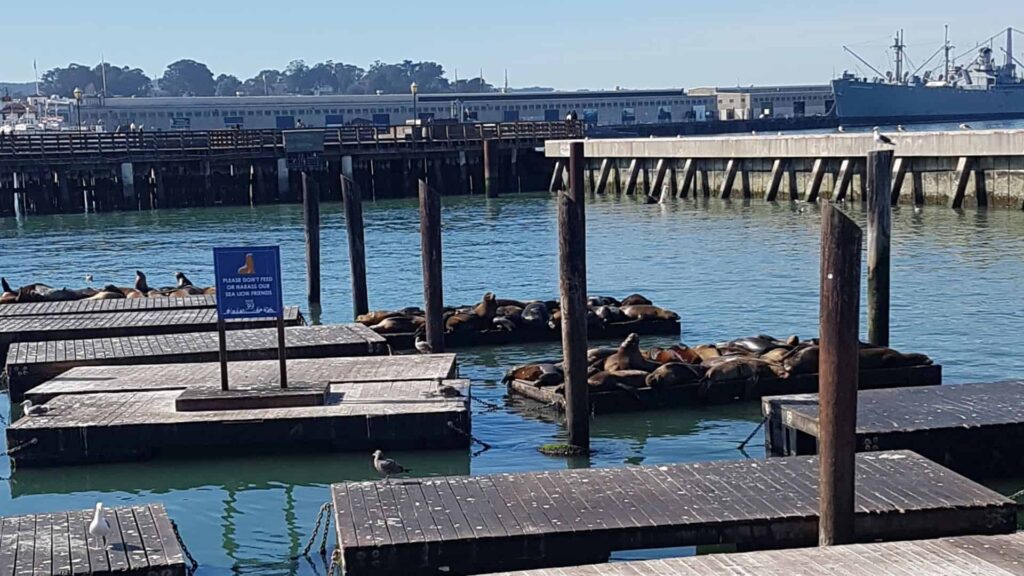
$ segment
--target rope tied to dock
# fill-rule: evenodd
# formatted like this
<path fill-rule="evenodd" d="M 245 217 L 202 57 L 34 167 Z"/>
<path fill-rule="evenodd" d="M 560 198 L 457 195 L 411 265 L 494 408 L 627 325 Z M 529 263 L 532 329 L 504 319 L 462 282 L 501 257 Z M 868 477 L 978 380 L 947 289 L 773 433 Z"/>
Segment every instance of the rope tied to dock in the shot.
<path fill-rule="evenodd" d="M 33 437 L 27 441 L 17 445 L 8 448 L 5 455 L 11 456 L 19 451 L 34 445 L 38 443 L 38 438 Z"/>
<path fill-rule="evenodd" d="M 327 541 L 331 520 L 331 513 L 334 505 L 330 502 L 326 502 L 320 508 L 316 520 L 314 528 L 306 545 L 301 553 L 291 558 L 293 560 L 297 560 L 302 557 L 307 557 L 315 542 L 323 524 L 323 533 L 319 550 L 320 556 L 326 560 L 327 554 Z M 326 522 L 323 521 L 326 517 Z"/>
<path fill-rule="evenodd" d="M 479 439 L 462 429 L 453 422 L 449 421 L 447 424 L 448 428 L 468 438 L 472 441 L 480 445 L 482 449 L 473 455 L 480 454 L 492 448 L 491 445 Z"/>
<path fill-rule="evenodd" d="M 174 534 L 179 544 L 189 563 L 189 565 L 186 569 L 186 574 L 190 576 L 194 575 L 198 568 L 199 564 L 192 555 L 181 536 L 176 522 L 172 518 L 170 522 Z"/>

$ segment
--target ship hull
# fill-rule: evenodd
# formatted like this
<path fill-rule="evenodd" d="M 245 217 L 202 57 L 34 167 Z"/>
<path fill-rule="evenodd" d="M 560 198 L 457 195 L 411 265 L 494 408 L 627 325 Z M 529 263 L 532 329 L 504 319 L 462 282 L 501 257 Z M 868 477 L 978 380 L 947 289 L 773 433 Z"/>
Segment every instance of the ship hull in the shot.
<path fill-rule="evenodd" d="M 836 80 L 832 83 L 834 92 L 836 114 L 841 121 L 848 123 L 875 123 L 929 121 L 935 122 L 992 119 L 1007 119 L 1024 118 L 1024 85 L 980 90 L 946 87 L 907 86 L 851 80 Z"/>

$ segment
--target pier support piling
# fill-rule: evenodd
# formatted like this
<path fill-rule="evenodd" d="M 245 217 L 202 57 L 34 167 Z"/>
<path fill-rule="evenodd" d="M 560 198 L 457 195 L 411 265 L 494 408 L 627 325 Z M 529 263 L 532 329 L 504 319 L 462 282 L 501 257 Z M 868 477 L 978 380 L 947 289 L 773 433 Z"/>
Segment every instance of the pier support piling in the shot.
<path fill-rule="evenodd" d="M 667 199 L 669 195 L 666 191 L 667 189 L 665 179 L 668 169 L 668 161 L 663 158 L 657 160 L 655 176 L 651 192 L 648 194 L 653 197 L 657 197 L 659 203 L 664 203 Z"/>
<path fill-rule="evenodd" d="M 499 160 L 497 150 L 497 141 L 493 139 L 487 139 L 482 142 L 483 150 L 484 176 L 484 185 L 485 197 L 490 198 L 496 198 L 499 194 L 499 170 L 498 166 Z"/>
<path fill-rule="evenodd" d="M 683 172 L 683 181 L 678 197 L 686 199 L 692 189 L 694 192 L 694 197 L 696 197 L 696 193 L 694 183 L 694 179 L 696 168 L 696 161 L 691 158 L 687 158 L 684 163 Z"/>
<path fill-rule="evenodd" d="M 418 185 L 421 245 L 426 322 L 426 341 L 430 347 L 432 353 L 440 353 L 444 351 L 444 327 L 442 319 L 443 307 L 441 220 L 441 207 L 439 194 L 421 179 Z"/>
<path fill-rule="evenodd" d="M 823 158 L 819 158 L 814 160 L 811 177 L 811 181 L 806 200 L 809 203 L 817 203 L 820 192 L 821 186 L 825 173 L 825 162 Z"/>
<path fill-rule="evenodd" d="M 123 162 L 120 167 L 123 198 L 127 203 L 131 204 L 136 202 L 135 188 L 134 165 L 130 162 Z"/>
<path fill-rule="evenodd" d="M 315 175 L 311 177 L 304 169 L 301 173 L 301 182 L 303 198 L 303 210 L 305 225 L 305 241 L 307 276 L 307 299 L 311 306 L 315 305 L 319 306 L 321 301 L 320 246 L 320 214 L 319 185 Z"/>
<path fill-rule="evenodd" d="M 894 162 L 892 178 L 891 205 L 894 206 L 898 205 L 901 192 L 909 164 L 909 159 L 901 158 L 895 158 Z"/>
<path fill-rule="evenodd" d="M 820 294 L 820 355 L 819 359 L 820 389 L 820 431 L 819 445 L 820 461 L 819 544 L 823 546 L 846 544 L 853 541 L 854 516 L 856 395 L 858 386 L 859 314 L 860 263 L 862 235 L 860 228 L 834 204 L 826 203 L 822 212 Z"/>
<path fill-rule="evenodd" d="M 845 201 L 851 183 L 853 171 L 853 162 L 849 159 L 843 159 L 840 167 L 835 186 L 835 190 L 833 196 L 833 201 L 837 202 L 841 202 Z"/>
<path fill-rule="evenodd" d="M 353 165 L 351 156 L 344 156 L 341 160 L 341 188 L 345 215 L 350 265 L 353 309 L 354 318 L 369 312 L 366 273 L 364 230 L 364 225 L 362 209 L 361 192 L 353 179 Z"/>
<path fill-rule="evenodd" d="M 611 171 L 611 160 L 607 158 L 602 160 L 598 179 L 595 189 L 595 194 L 602 195 L 605 193 L 608 181 Z"/>
<path fill-rule="evenodd" d="M 777 200 L 777 198 L 781 184 L 786 162 L 781 159 L 775 159 L 773 162 L 769 185 L 766 196 L 766 201 L 773 202 Z"/>
<path fill-rule="evenodd" d="M 563 160 L 560 159 L 555 162 L 551 181 L 549 187 L 549 192 L 554 193 L 562 189 L 563 175 L 565 168 L 565 164 Z M 460 158 L 463 153 L 460 152 Z"/>
<path fill-rule="evenodd" d="M 868 213 L 867 218 L 867 300 L 868 342 L 880 346 L 889 346 L 890 306 L 890 257 L 891 235 L 891 181 L 893 154 L 891 150 L 869 152 L 867 160 Z"/>
<path fill-rule="evenodd" d="M 964 156 L 958 159 L 955 176 L 956 186 L 955 192 L 951 202 L 951 208 L 958 209 L 962 208 L 965 195 L 973 163 L 972 158 Z"/>
<path fill-rule="evenodd" d="M 290 178 L 288 164 L 286 158 L 279 158 L 277 161 L 277 180 L 278 200 L 279 202 L 286 201 L 290 195 Z"/>
<path fill-rule="evenodd" d="M 587 380 L 587 321 L 586 242 L 584 176 L 584 146 L 582 142 L 570 143 L 569 167 L 570 179 L 569 190 L 559 194 L 558 209 L 560 291 L 562 315 L 562 336 L 565 376 L 566 414 L 569 444 L 589 453 L 590 445 L 590 427 L 589 392 Z"/>
<path fill-rule="evenodd" d="M 641 168 L 640 160 L 634 158 L 631 161 L 628 171 L 626 184 L 624 192 L 626 196 L 632 195 L 635 193 Z"/>
<path fill-rule="evenodd" d="M 729 159 L 727 162 L 726 171 L 720 191 L 720 199 L 729 199 L 738 169 L 738 161 L 734 159 Z"/>

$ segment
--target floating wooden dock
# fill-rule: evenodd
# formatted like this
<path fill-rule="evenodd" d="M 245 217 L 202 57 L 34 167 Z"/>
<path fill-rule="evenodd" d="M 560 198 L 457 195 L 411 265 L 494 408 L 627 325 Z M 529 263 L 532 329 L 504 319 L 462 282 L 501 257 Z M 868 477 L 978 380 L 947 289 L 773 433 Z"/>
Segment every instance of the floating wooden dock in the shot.
<path fill-rule="evenodd" d="M 128 336 L 81 340 L 56 340 L 44 342 L 21 342 L 12 344 L 8 352 L 6 368 L 10 395 L 14 402 L 20 401 L 26 391 L 74 367 L 85 366 L 216 362 L 219 358 L 217 332 L 194 332 L 192 333 Z M 383 337 L 360 324 L 322 326 L 298 326 L 286 328 L 287 357 L 291 359 L 387 354 L 387 344 Z M 232 361 L 277 359 L 277 329 L 265 328 L 252 330 L 232 330 L 227 333 L 228 360 Z"/>
<path fill-rule="evenodd" d="M 880 543 L 729 554 L 716 554 L 692 557 L 616 563 L 598 566 L 587 566 L 502 573 L 491 576 L 717 576 L 725 574 L 732 576 L 906 576 L 910 575 L 977 576 L 1007 576 L 1024 574 L 1024 533 L 1007 535 L 969 536 L 918 541 Z"/>
<path fill-rule="evenodd" d="M 543 342 L 559 342 L 562 336 L 560 329 L 532 329 L 520 327 L 513 331 L 501 330 L 469 331 L 448 333 L 444 335 L 446 349 L 464 348 L 480 346 L 494 346 Z M 622 339 L 631 333 L 642 335 L 681 335 L 681 325 L 679 321 L 661 320 L 639 320 L 634 321 L 610 323 L 605 325 L 588 327 L 588 339 L 593 341 L 602 340 Z M 382 334 L 394 350 L 414 350 L 415 337 L 412 333 Z"/>
<path fill-rule="evenodd" d="M 604 562 L 612 551 L 726 543 L 748 550 L 816 545 L 818 537 L 818 462 L 816 457 L 606 469 L 588 469 L 467 477 L 448 477 L 334 484 L 331 491 L 346 574 L 433 574 L 443 570 L 463 574 Z M 913 453 L 904 451 L 857 455 L 856 541 L 916 539 L 973 534 L 1012 533 L 1016 528 L 1016 503 Z"/>
<path fill-rule="evenodd" d="M 21 418 L 7 427 L 8 446 L 15 449 L 11 457 L 15 467 L 49 466 L 148 459 L 160 457 L 308 451 L 354 451 L 464 448 L 470 444 L 469 382 L 458 379 L 454 354 L 383 357 L 302 359 L 288 361 L 289 382 L 295 385 L 330 384 L 326 406 L 178 412 L 174 403 L 186 388 L 219 388 L 220 376 L 218 363 L 79 367 L 33 389 L 27 395 L 34 402 L 46 402 L 50 409 L 46 415 Z M 234 389 L 268 389 L 280 386 L 277 360 L 229 363 L 230 386 Z"/>
<path fill-rule="evenodd" d="M 594 414 L 625 412 L 650 409 L 757 399 L 766 396 L 818 392 L 818 374 L 802 374 L 787 378 L 761 377 L 755 382 L 747 380 L 728 381 L 717 383 L 705 393 L 701 393 L 699 384 L 658 389 L 637 388 L 634 394 L 621 390 L 590 393 L 590 406 Z M 860 373 L 860 388 L 867 389 L 909 387 L 929 387 L 941 384 L 942 370 L 940 365 L 864 370 Z M 514 380 L 508 384 L 509 392 L 537 401 L 560 411 L 564 411 L 564 396 L 555 392 L 555 386 L 536 387 L 533 383 L 521 380 Z"/>
<path fill-rule="evenodd" d="M 121 336 L 157 334 L 178 334 L 190 332 L 216 331 L 217 313 L 215 308 L 198 308 L 194 309 L 176 309 L 34 316 L 0 317 L 0 357 L 6 357 L 9 345 L 15 342 L 32 342 L 58 340 L 75 340 Z M 227 322 L 228 329 L 275 327 L 276 319 L 232 320 Z M 285 307 L 285 324 L 291 326 L 303 324 L 303 317 L 297 307 Z"/>
<path fill-rule="evenodd" d="M 102 300 L 81 300 L 48 302 L 14 303 L 0 305 L 0 318 L 16 316 L 48 316 L 68 314 L 80 314 L 114 312 L 174 309 L 212 308 L 216 306 L 215 295 L 198 295 L 178 298 L 170 297 L 130 298 Z"/>
<path fill-rule="evenodd" d="M 88 534 L 88 526 L 93 516 L 93 510 L 48 513 L 20 516 L 0 517 L 0 576 L 71 576 L 91 574 L 122 574 L 128 576 L 186 576 L 186 565 L 183 553 L 163 504 L 150 504 L 130 507 L 120 507 L 106 510 L 106 518 L 112 528 L 107 547 Z"/>
<path fill-rule="evenodd" d="M 993 383 L 948 385 L 916 389 L 873 390 L 859 392 L 857 402 L 857 448 L 861 451 L 909 449 L 971 477 L 986 477 L 1022 474 L 1024 468 L 1024 379 Z M 763 398 L 762 409 L 768 420 L 766 427 L 766 449 L 771 456 L 816 454 L 817 450 L 818 422 L 818 395 L 796 395 Z"/>

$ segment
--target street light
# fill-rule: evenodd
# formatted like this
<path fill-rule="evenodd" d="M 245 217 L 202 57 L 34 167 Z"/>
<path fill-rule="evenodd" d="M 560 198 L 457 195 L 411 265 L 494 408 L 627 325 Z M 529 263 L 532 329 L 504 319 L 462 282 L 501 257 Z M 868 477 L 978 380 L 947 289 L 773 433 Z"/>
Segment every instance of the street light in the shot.
<path fill-rule="evenodd" d="M 80 132 L 82 131 L 81 112 L 81 101 L 83 96 L 83 92 L 80 88 L 76 87 L 73 92 L 73 95 L 76 102 L 76 114 L 78 130 Z"/>
<path fill-rule="evenodd" d="M 410 90 L 412 95 L 413 105 L 413 116 L 414 124 L 416 124 L 418 120 L 417 107 L 417 100 L 418 86 L 415 81 L 410 84 Z"/>

